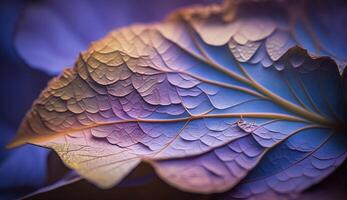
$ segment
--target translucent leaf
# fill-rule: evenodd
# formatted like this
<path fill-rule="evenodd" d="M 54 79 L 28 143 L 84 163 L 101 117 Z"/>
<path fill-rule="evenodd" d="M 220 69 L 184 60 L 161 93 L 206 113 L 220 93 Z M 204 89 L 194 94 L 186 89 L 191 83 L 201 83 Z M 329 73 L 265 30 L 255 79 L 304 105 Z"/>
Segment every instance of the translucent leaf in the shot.
<path fill-rule="evenodd" d="M 325 177 L 345 159 L 347 147 L 345 137 L 347 113 L 344 85 L 335 62 L 327 57 L 316 57 L 299 47 L 277 48 L 272 52 L 269 38 L 275 37 L 282 43 L 282 36 L 276 36 L 274 22 L 268 21 L 238 21 L 233 17 L 234 3 L 207 7 L 195 7 L 176 12 L 163 23 L 131 26 L 112 32 L 80 55 L 73 68 L 65 70 L 63 74 L 52 80 L 36 101 L 20 127 L 17 138 L 9 146 L 17 146 L 28 142 L 52 148 L 58 153 L 67 166 L 76 170 L 80 175 L 103 188 L 109 188 L 117 184 L 141 162 L 150 163 L 165 181 L 185 191 L 204 193 L 223 192 L 236 186 L 256 165 L 282 174 L 280 178 L 272 179 L 274 185 L 251 187 L 250 195 L 273 190 L 280 193 L 299 192 Z M 281 177 L 290 168 L 300 168 L 301 166 L 311 168 L 315 178 L 305 179 L 306 174 L 299 174 L 299 181 L 289 181 L 293 176 Z M 251 52 L 240 59 L 232 46 L 244 44 L 237 52 Z M 295 151 L 282 162 L 279 158 L 283 152 Z M 246 180 L 261 176 L 256 169 Z M 242 182 L 236 189 L 245 193 L 242 187 L 248 182 Z M 284 180 L 282 184 L 275 184 L 279 180 Z M 274 164 L 272 168 L 265 167 Z"/>

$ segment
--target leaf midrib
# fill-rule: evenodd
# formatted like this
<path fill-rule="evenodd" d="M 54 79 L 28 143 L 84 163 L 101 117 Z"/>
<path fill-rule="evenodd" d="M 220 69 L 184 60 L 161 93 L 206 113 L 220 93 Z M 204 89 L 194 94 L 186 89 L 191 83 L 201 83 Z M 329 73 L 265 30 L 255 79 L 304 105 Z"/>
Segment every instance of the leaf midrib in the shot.
<path fill-rule="evenodd" d="M 239 113 L 217 114 L 213 114 L 193 115 L 188 117 L 171 119 L 129 119 L 110 122 L 101 122 L 93 124 L 88 126 L 84 126 L 79 128 L 71 129 L 67 131 L 59 132 L 54 133 L 56 134 L 40 134 L 39 137 L 24 137 L 18 138 L 13 141 L 7 146 L 8 148 L 15 147 L 21 145 L 25 143 L 34 143 L 34 144 L 43 142 L 52 139 L 59 137 L 59 136 L 71 134 L 93 128 L 101 126 L 113 125 L 117 124 L 126 123 L 169 123 L 189 121 L 208 118 L 233 118 L 231 117 L 238 118 L 242 117 L 251 118 L 259 118 L 278 119 L 290 121 L 302 122 L 306 122 L 305 119 L 299 118 L 301 117 L 296 117 L 291 115 L 274 113 L 264 113 L 260 112 L 258 113 Z"/>

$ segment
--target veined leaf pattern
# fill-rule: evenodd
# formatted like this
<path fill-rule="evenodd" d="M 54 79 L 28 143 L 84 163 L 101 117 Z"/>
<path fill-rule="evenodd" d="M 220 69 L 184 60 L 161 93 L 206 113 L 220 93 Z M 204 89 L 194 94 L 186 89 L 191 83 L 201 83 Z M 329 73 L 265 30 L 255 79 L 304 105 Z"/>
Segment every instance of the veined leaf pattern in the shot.
<path fill-rule="evenodd" d="M 335 62 L 327 57 L 315 57 L 299 46 L 271 20 L 257 16 L 253 18 L 246 17 L 235 10 L 239 4 L 226 4 L 190 8 L 175 12 L 163 23 L 144 25 L 135 25 L 112 32 L 80 55 L 73 68 L 65 70 L 62 75 L 52 80 L 36 101 L 20 127 L 17 138 L 9 146 L 17 146 L 27 142 L 53 148 L 67 165 L 87 179 L 104 188 L 114 186 L 142 161 L 152 164 L 160 176 L 169 183 L 183 190 L 202 193 L 224 192 L 240 183 L 230 194 L 235 197 L 247 198 L 255 194 L 271 192 L 286 193 L 303 190 L 326 176 L 346 158 L 346 100 L 343 95 L 344 85 Z M 282 155 L 291 150 L 294 155 Z M 249 173 L 257 165 L 261 167 Z M 310 168 L 309 172 L 301 171 Z"/>

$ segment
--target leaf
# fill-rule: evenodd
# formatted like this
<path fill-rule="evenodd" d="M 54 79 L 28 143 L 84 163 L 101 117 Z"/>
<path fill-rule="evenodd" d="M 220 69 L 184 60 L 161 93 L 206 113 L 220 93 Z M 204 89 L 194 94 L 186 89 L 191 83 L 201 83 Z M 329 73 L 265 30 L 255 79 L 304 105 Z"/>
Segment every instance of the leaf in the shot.
<path fill-rule="evenodd" d="M 315 57 L 300 47 L 279 46 L 273 51 L 268 45 L 279 30 L 273 22 L 249 20 L 237 22 L 239 11 L 235 15 L 234 3 L 207 7 L 196 7 L 176 12 L 166 22 L 149 25 L 135 25 L 112 32 L 80 55 L 73 68 L 65 70 L 62 75 L 52 80 L 36 101 L 20 127 L 17 138 L 8 146 L 17 146 L 27 142 L 53 148 L 67 165 L 76 170 L 80 175 L 103 188 L 108 188 L 117 184 L 142 161 L 150 163 L 165 181 L 185 191 L 204 193 L 222 192 L 233 188 L 256 166 L 265 167 L 266 160 L 260 160 L 266 155 L 277 155 L 283 147 L 298 152 L 286 162 L 277 162 L 277 157 L 270 157 L 271 163 L 276 163 L 271 171 L 285 171 L 289 167 L 304 166 L 316 168 L 315 178 L 306 180 L 305 186 L 296 186 L 303 182 L 284 183 L 285 190 L 276 190 L 276 192 L 292 192 L 291 186 L 297 188 L 296 192 L 308 187 L 326 176 L 345 159 L 347 150 L 344 136 L 346 129 L 346 100 L 343 95 L 344 85 L 335 62 L 327 57 Z M 233 47 L 236 41 L 243 51 L 252 53 L 241 60 Z M 292 136 L 298 136 L 302 142 L 291 147 L 286 143 L 295 140 Z M 289 42 L 278 37 L 280 45 Z M 332 151 L 329 147 L 330 143 L 338 148 Z M 253 44 L 243 46 L 248 40 Z M 313 163 L 313 159 L 325 164 Z M 338 140 L 326 138 L 343 138 Z"/>

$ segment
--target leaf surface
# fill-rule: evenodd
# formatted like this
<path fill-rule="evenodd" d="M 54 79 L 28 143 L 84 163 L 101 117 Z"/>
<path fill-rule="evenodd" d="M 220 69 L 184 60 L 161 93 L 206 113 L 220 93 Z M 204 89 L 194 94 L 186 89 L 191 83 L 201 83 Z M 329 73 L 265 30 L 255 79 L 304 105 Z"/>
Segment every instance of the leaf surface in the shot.
<path fill-rule="evenodd" d="M 283 182 L 285 189 L 269 186 L 277 192 L 292 192 L 291 186 L 295 186 L 298 192 L 326 176 L 343 161 L 346 155 L 346 145 L 336 144 L 347 139 L 335 140 L 346 132 L 346 100 L 343 95 L 344 85 L 337 66 L 334 61 L 326 57 L 314 57 L 298 46 L 276 46 L 275 50 L 271 50 L 272 36 L 276 36 L 275 43 L 287 44 L 288 40 L 277 36 L 275 22 L 246 20 L 241 23 L 229 15 L 233 13 L 233 3 L 219 6 L 199 7 L 178 11 L 163 23 L 147 25 L 135 25 L 112 32 L 80 55 L 73 68 L 65 70 L 62 75 L 52 80 L 36 101 L 20 127 L 17 138 L 10 146 L 32 143 L 53 148 L 67 165 L 89 180 L 103 188 L 109 188 L 118 183 L 142 161 L 152 164 L 163 179 L 182 190 L 203 193 L 223 192 L 234 187 L 257 165 L 264 166 L 276 163 L 271 171 L 282 173 L 293 167 L 310 167 L 317 170 L 314 179 L 305 180 L 305 186 L 296 186 L 303 182 Z M 289 157 L 287 162 L 276 162 L 283 147 L 299 153 Z M 292 148 L 288 144 L 296 136 L 300 137 L 299 141 L 305 141 Z M 241 59 L 234 50 L 247 53 Z M 331 145 L 338 146 L 337 150 L 330 150 Z M 249 178 L 260 176 L 256 171 Z M 241 182 L 241 189 L 246 183 Z"/>

